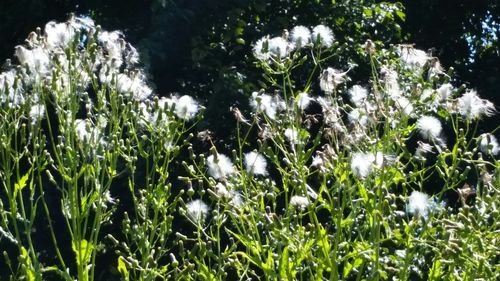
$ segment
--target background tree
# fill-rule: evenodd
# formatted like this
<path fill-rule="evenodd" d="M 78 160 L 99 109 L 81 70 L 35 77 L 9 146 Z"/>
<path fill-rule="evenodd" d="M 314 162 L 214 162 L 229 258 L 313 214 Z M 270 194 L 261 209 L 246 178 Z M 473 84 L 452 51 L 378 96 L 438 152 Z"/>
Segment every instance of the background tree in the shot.
<path fill-rule="evenodd" d="M 476 1 L 468 0 L 441 0 L 437 1 L 425 0 L 402 0 L 407 17 L 403 27 L 408 42 L 413 42 L 419 47 L 425 49 L 432 49 L 434 54 L 440 58 L 442 64 L 447 67 L 455 67 L 457 83 L 467 83 L 471 87 L 476 88 L 483 96 L 496 101 L 500 101 L 498 89 L 500 85 L 500 6 L 497 0 L 480 0 Z"/>

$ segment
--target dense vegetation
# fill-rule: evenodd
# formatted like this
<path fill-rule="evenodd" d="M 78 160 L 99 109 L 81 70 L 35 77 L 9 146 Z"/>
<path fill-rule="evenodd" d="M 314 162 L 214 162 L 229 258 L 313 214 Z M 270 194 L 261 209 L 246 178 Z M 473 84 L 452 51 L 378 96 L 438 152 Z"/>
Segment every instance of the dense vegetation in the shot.
<path fill-rule="evenodd" d="M 0 280 L 242 280 L 494 280 L 500 278 L 498 241 L 500 228 L 498 210 L 500 179 L 497 109 L 494 104 L 500 80 L 499 8 L 496 1 L 270 1 L 167 1 L 41 1 L 4 1 L 0 5 L 0 30 L 4 36 L 0 50 L 0 59 L 5 62 L 0 73 L 0 179 L 1 183 Z"/>

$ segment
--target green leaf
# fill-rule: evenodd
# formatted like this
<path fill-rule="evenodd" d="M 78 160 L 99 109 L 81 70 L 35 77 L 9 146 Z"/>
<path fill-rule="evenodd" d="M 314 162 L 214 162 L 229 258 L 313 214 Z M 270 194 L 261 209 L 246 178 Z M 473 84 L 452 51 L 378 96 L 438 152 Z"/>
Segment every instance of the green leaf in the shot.
<path fill-rule="evenodd" d="M 280 280 L 290 280 L 288 275 L 289 263 L 289 254 L 288 247 L 289 246 L 285 247 L 281 255 L 279 267 L 279 272 Z"/>
<path fill-rule="evenodd" d="M 18 193 L 19 192 L 20 192 L 26 187 L 28 179 L 29 179 L 30 171 L 32 170 L 29 170 L 26 174 L 21 177 L 17 183 L 15 183 L 14 190 L 14 199 L 15 199 Z"/>
<path fill-rule="evenodd" d="M 372 9 L 364 9 L 363 13 L 365 17 L 371 17 L 373 13 Z"/>
<path fill-rule="evenodd" d="M 440 280 L 442 276 L 441 269 L 441 263 L 439 258 L 434 261 L 433 265 L 429 274 L 429 280 Z"/>
<path fill-rule="evenodd" d="M 81 266 L 83 265 L 87 265 L 90 261 L 94 247 L 94 245 L 93 245 L 83 238 L 81 241 L 73 241 L 72 246 L 72 248 L 76 256 L 76 261 L 77 265 Z"/>
<path fill-rule="evenodd" d="M 30 281 L 34 281 L 36 279 L 35 277 L 35 273 L 32 264 L 31 259 L 27 251 L 24 247 L 21 247 L 21 259 L 22 265 L 25 271 L 25 274 L 26 280 Z"/>
<path fill-rule="evenodd" d="M 121 257 L 118 257 L 118 262 L 117 269 L 123 277 L 124 280 L 129 280 L 129 273 L 127 269 L 126 264 L 123 257 L 119 256 Z"/>
<path fill-rule="evenodd" d="M 360 193 L 361 198 L 363 198 L 364 202 L 367 202 L 368 200 L 368 195 L 366 190 L 364 186 L 360 181 L 358 184 L 359 195 Z"/>
<path fill-rule="evenodd" d="M 350 263 L 346 261 L 345 266 L 344 264 L 343 274 L 343 278 L 346 279 L 349 275 L 353 268 L 353 265 Z"/>
<path fill-rule="evenodd" d="M 406 14 L 404 12 L 400 11 L 396 11 L 396 15 L 403 21 L 405 21 L 406 17 Z"/>

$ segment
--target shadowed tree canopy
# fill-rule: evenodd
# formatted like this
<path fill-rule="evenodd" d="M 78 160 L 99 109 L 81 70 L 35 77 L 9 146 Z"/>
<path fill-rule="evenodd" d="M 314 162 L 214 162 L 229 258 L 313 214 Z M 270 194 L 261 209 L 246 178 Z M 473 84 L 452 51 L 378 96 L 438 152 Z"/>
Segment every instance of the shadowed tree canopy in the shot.
<path fill-rule="evenodd" d="M 469 87 L 477 89 L 483 97 L 498 101 L 498 89 L 500 85 L 500 49 L 499 44 L 500 20 L 500 8 L 497 0 L 403 0 L 401 5 L 389 6 L 382 1 L 369 0 L 357 1 L 297 1 L 233 0 L 229 1 L 145 0 L 76 1 L 64 0 L 49 1 L 31 0 L 8 0 L 0 2 L 0 31 L 3 35 L 0 51 L 0 61 L 12 57 L 14 46 L 21 43 L 33 27 L 42 25 L 51 20 L 64 20 L 70 12 L 89 15 L 106 28 L 123 30 L 129 41 L 139 47 L 144 62 L 150 73 L 159 93 L 180 92 L 197 96 L 206 101 L 208 120 L 213 116 L 220 116 L 220 110 L 245 99 L 250 91 L 258 89 L 259 85 L 248 84 L 244 81 L 257 81 L 252 75 L 257 75 L 250 56 L 252 44 L 264 34 L 279 35 L 274 33 L 300 24 L 309 26 L 321 23 L 331 26 L 338 38 L 348 38 L 339 45 L 345 49 L 345 58 L 339 57 L 339 64 L 349 62 L 347 58 L 354 55 L 350 43 L 376 38 L 382 44 L 413 42 L 417 48 L 429 50 L 440 59 L 444 66 L 456 68 L 456 84 L 468 82 Z M 225 112 L 227 119 L 230 114 Z"/>
<path fill-rule="evenodd" d="M 498 105 L 499 98 L 500 74 L 500 3 L 496 0 L 403 0 L 407 17 L 403 29 L 407 35 L 407 41 L 416 43 L 419 48 L 433 50 L 433 54 L 437 56 L 445 67 L 452 67 L 456 69 L 458 83 L 467 83 L 470 87 L 475 88 L 485 97 L 495 101 Z"/>

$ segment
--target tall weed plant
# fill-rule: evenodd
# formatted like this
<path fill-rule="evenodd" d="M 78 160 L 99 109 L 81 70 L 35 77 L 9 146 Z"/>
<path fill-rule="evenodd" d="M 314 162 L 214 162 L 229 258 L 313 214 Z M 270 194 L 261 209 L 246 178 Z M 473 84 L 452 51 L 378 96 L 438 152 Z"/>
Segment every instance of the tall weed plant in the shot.
<path fill-rule="evenodd" d="M 188 95 L 156 96 L 139 62 L 139 55 L 119 31 L 105 32 L 89 18 L 72 17 L 65 23 L 51 22 L 28 36 L 26 43 L 14 49 L 18 65 L 8 62 L 0 76 L 0 140 L 1 209 L 0 242 L 3 252 L 1 276 L 13 280 L 243 280 L 494 280 L 499 278 L 498 259 L 499 220 L 497 206 L 499 200 L 500 170 L 497 156 L 500 149 L 494 132 L 482 132 L 478 122 L 496 115 L 495 106 L 470 89 L 452 84 L 451 72 L 441 66 L 438 59 L 411 45 L 385 46 L 377 41 L 353 42 L 353 46 L 365 60 L 342 66 L 337 58 L 337 40 L 329 26 L 297 26 L 279 36 L 265 36 L 254 44 L 253 55 L 263 74 L 262 90 L 248 94 L 251 113 L 232 106 L 237 137 L 235 144 L 222 145 L 210 131 L 195 132 L 203 107 Z M 362 80 L 351 80 L 359 67 L 367 67 L 371 74 Z"/>

